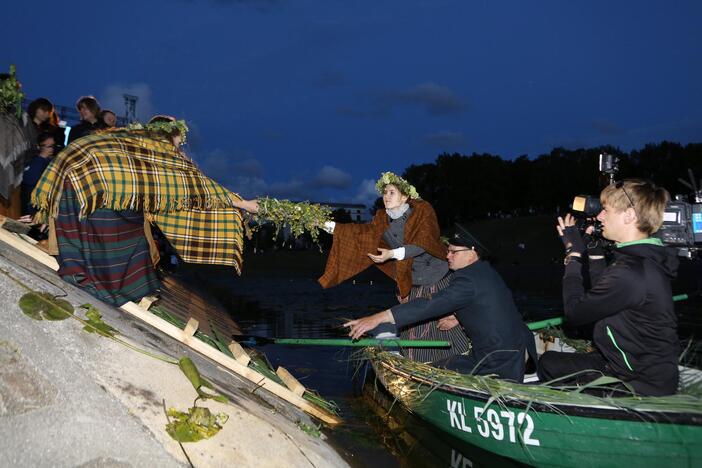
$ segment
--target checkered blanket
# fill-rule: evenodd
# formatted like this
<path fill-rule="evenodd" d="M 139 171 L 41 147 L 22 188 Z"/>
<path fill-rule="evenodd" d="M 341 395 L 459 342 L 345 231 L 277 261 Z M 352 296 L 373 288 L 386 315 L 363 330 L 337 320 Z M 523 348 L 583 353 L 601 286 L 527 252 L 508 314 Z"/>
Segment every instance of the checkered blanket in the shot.
<path fill-rule="evenodd" d="M 231 265 L 240 273 L 243 232 L 241 212 L 232 205 L 239 197 L 201 173 L 195 164 L 176 149 L 171 142 L 142 131 L 114 131 L 90 135 L 74 141 L 50 163 L 32 194 L 32 202 L 39 210 L 35 221 L 42 222 L 57 216 L 65 179 L 71 182 L 80 208 L 79 215 L 81 219 L 100 208 L 142 211 L 148 220 L 155 222 L 186 262 Z"/>

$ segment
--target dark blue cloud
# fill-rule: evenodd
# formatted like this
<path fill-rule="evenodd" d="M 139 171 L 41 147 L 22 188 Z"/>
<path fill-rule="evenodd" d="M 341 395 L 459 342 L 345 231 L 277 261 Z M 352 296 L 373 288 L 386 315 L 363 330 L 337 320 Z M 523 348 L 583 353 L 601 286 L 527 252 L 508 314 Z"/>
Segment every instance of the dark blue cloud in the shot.
<path fill-rule="evenodd" d="M 439 131 L 424 136 L 424 142 L 429 145 L 434 147 L 441 151 L 442 150 L 451 151 L 456 150 L 465 144 L 466 140 L 462 132 L 446 131 Z"/>
<path fill-rule="evenodd" d="M 419 108 L 427 114 L 433 116 L 439 116 L 463 113 L 467 109 L 467 105 L 456 93 L 446 86 L 436 84 L 432 82 L 428 82 L 405 89 L 375 91 L 368 94 L 365 99 L 367 103 L 363 106 L 339 106 L 336 111 L 341 114 L 362 117 L 375 117 L 388 115 L 395 110 L 399 110 L 403 108 Z"/>
<path fill-rule="evenodd" d="M 602 120 L 596 120 L 591 123 L 591 127 L 597 132 L 602 135 L 607 136 L 616 136 L 625 133 L 624 129 L 614 123 Z"/>

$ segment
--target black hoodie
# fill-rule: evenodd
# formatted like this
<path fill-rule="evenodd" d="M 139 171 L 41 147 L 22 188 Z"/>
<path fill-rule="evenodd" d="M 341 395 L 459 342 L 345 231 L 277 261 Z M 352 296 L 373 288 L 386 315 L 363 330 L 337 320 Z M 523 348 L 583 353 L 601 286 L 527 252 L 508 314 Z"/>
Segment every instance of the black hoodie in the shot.
<path fill-rule="evenodd" d="M 576 262 L 569 263 L 564 276 L 563 287 L 564 304 L 567 323 L 575 326 L 595 322 L 593 340 L 597 349 L 605 358 L 612 375 L 628 383 L 641 395 L 661 396 L 675 393 L 678 385 L 678 372 L 679 340 L 677 334 L 677 322 L 672 300 L 671 281 L 677 273 L 678 260 L 673 250 L 665 247 L 655 238 L 637 242 L 622 244 L 615 250 L 615 260 L 601 272 L 598 278 L 592 280 L 593 287 L 585 294 L 580 264 Z"/>

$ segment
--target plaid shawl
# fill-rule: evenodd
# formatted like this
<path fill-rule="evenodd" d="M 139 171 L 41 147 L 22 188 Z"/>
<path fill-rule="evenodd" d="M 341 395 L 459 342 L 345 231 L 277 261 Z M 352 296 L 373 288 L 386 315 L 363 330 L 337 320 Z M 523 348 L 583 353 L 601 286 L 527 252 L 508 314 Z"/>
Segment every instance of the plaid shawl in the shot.
<path fill-rule="evenodd" d="M 65 182 L 61 200 L 59 214 L 55 222 L 60 267 L 58 273 L 64 280 L 81 288 L 103 301 L 116 306 L 120 306 L 129 301 L 137 301 L 143 297 L 157 291 L 160 286 L 150 255 L 149 244 L 144 234 L 144 217 L 142 213 L 131 210 L 121 210 L 99 209 L 80 221 L 78 214 L 80 208 L 70 183 Z"/>
<path fill-rule="evenodd" d="M 241 253 L 243 242 L 242 216 L 232 203 L 241 198 L 201 173 L 195 164 L 177 150 L 169 140 L 144 131 L 121 131 L 103 132 L 83 137 L 73 142 L 50 163 L 32 194 L 32 202 L 39 210 L 35 219 L 42 222 L 57 216 L 65 179 L 71 182 L 80 208 L 79 215 L 81 219 L 100 208 L 143 211 L 148 220 L 156 223 L 186 262 L 231 265 L 241 272 Z"/>
<path fill-rule="evenodd" d="M 325 288 L 332 287 L 352 277 L 374 264 L 367 253 L 375 253 L 378 247 L 389 248 L 382 239 L 382 235 L 389 226 L 388 217 L 384 209 L 379 209 L 370 224 L 336 224 L 333 236 L 333 244 L 327 262 L 324 274 L 318 281 Z M 446 255 L 446 247 L 440 242 L 440 232 L 437 219 L 431 204 L 423 200 L 409 200 L 412 211 L 406 223 L 404 233 L 404 244 L 419 246 L 435 257 L 443 259 Z M 403 298 L 408 295 L 412 286 L 412 258 L 406 258 L 400 261 L 391 260 L 381 264 L 375 264 L 381 270 L 396 281 L 399 293 Z"/>

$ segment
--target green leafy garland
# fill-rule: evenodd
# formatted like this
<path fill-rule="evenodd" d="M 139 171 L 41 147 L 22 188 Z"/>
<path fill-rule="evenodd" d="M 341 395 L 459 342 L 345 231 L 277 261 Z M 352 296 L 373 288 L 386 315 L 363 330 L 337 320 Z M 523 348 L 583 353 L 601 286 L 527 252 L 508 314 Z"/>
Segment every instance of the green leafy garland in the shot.
<path fill-rule="evenodd" d="M 185 121 L 181 119 L 167 122 L 161 121 L 145 124 L 145 125 L 138 122 L 134 122 L 127 127 L 127 130 L 145 130 L 149 132 L 155 132 L 169 134 L 177 130 L 181 136 L 181 145 L 186 144 L 187 134 L 189 129 Z"/>
<path fill-rule="evenodd" d="M 265 197 L 258 199 L 259 207 L 258 214 L 250 214 L 250 220 L 256 224 L 252 227 L 246 225 L 246 235 L 250 240 L 254 231 L 258 230 L 262 224 L 269 222 L 275 226 L 274 239 L 280 229 L 288 225 L 294 238 L 308 231 L 314 242 L 318 241 L 319 233 L 325 222 L 332 220 L 330 207 L 306 202 L 292 202 L 288 200 L 280 200 L 273 198 Z"/>
<path fill-rule="evenodd" d="M 400 191 L 411 199 L 419 199 L 420 197 L 415 187 L 403 178 L 391 172 L 384 172 L 376 183 L 376 190 L 382 197 L 385 186 L 391 184 L 397 187 Z"/>
<path fill-rule="evenodd" d="M 21 85 L 16 78 L 16 68 L 14 65 L 10 65 L 9 73 L 10 77 L 0 82 L 0 113 L 4 113 L 15 112 L 17 117 L 20 118 L 22 114 L 22 102 L 25 96 L 21 89 Z"/>

